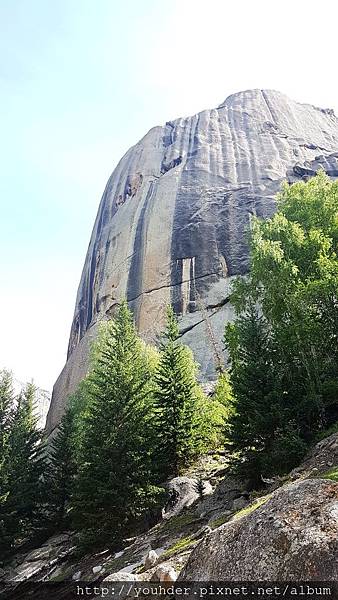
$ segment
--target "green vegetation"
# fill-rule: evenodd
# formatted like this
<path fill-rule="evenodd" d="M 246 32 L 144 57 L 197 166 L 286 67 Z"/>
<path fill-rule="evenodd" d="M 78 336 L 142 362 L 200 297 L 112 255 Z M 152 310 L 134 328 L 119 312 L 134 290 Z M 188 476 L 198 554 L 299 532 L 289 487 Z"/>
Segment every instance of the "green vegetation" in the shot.
<path fill-rule="evenodd" d="M 58 529 L 69 525 L 68 512 L 70 508 L 70 501 L 76 473 L 76 468 L 73 431 L 74 431 L 74 416 L 72 404 L 69 404 L 62 418 L 56 434 L 51 443 L 47 476 L 49 485 L 49 503 L 50 519 L 54 524 L 55 528 Z"/>
<path fill-rule="evenodd" d="M 160 472 L 166 477 L 171 475 L 177 476 L 204 450 L 206 440 L 210 435 L 209 426 L 218 417 L 207 407 L 207 403 L 196 381 L 196 375 L 197 369 L 191 351 L 185 346 L 179 343 L 179 331 L 177 319 L 170 306 L 167 313 L 167 326 L 160 349 L 160 357 L 154 380 L 155 432 L 155 441 L 157 449 L 157 464 Z"/>
<path fill-rule="evenodd" d="M 321 475 L 320 474 L 320 478 L 327 479 L 338 482 L 338 466 L 336 466 L 334 467 L 325 473 Z"/>
<path fill-rule="evenodd" d="M 271 494 L 269 494 L 256 500 L 255 502 L 248 506 L 240 510 L 233 516 L 232 520 L 236 520 L 250 514 L 269 500 L 271 496 Z"/>
<path fill-rule="evenodd" d="M 181 529 L 201 520 L 194 512 L 190 512 L 186 511 L 179 515 L 171 517 L 170 519 L 166 520 L 162 527 L 162 531 L 166 531 L 171 532 L 180 531 Z"/>
<path fill-rule="evenodd" d="M 123 538 L 156 523 L 164 502 L 164 482 L 168 477 L 180 474 L 202 454 L 227 445 L 231 470 L 238 476 L 247 478 L 255 490 L 261 487 L 262 477 L 286 473 L 299 462 L 309 446 L 317 440 L 338 430 L 338 319 L 337 302 L 338 280 L 338 185 L 321 173 L 309 182 L 285 185 L 278 199 L 278 212 L 267 221 L 253 220 L 251 235 L 251 268 L 248 277 L 237 280 L 231 297 L 237 319 L 226 327 L 225 340 L 231 363 L 230 372 L 221 372 L 213 398 L 206 397 L 197 381 L 197 370 L 191 351 L 180 343 L 178 324 L 172 308 L 168 307 L 167 324 L 159 350 L 145 345 L 137 334 L 131 312 L 123 301 L 113 320 L 103 324 L 93 349 L 89 374 L 72 397 L 47 453 L 34 416 L 35 387 L 29 383 L 19 395 L 14 394 L 11 373 L 0 371 L 0 540 L 5 558 L 29 542 L 68 526 L 77 529 L 80 550 L 116 544 Z M 161 533 L 187 530 L 189 536 L 180 540 L 166 551 L 168 557 L 193 544 L 191 529 L 201 520 L 191 509 L 161 524 Z M 237 519 L 253 511 L 270 497 L 266 495 L 232 517 Z M 221 526 L 229 517 L 222 515 L 210 523 L 212 527 Z M 338 481 L 337 466 L 322 476 Z M 196 491 L 202 499 L 204 491 L 203 480 L 196 481 Z"/>
<path fill-rule="evenodd" d="M 145 347 L 138 337 L 128 305 L 123 301 L 114 320 L 108 323 L 102 331 L 87 384 L 88 401 L 82 418 L 82 432 L 78 456 L 78 470 L 72 502 L 73 506 L 72 514 L 82 547 L 101 545 L 112 540 L 116 542 L 136 525 L 145 514 L 155 508 L 162 495 L 156 484 L 151 452 L 153 401 L 151 390 L 151 366 Z"/>
<path fill-rule="evenodd" d="M 187 538 L 183 538 L 178 541 L 172 546 L 166 550 L 165 551 L 161 556 L 161 558 L 167 559 L 171 557 L 176 554 L 188 549 L 189 548 L 194 544 L 196 543 L 196 540 L 191 537 L 185 537 Z"/>
<path fill-rule="evenodd" d="M 194 487 L 196 492 L 199 496 L 200 499 L 203 499 L 205 491 L 205 484 L 204 480 L 200 477 L 196 480 Z"/>
<path fill-rule="evenodd" d="M 248 477 L 256 484 L 261 481 L 261 476 L 286 472 L 299 462 L 317 432 L 330 426 L 338 420 L 338 346 L 337 342 L 338 320 L 337 301 L 338 279 L 338 183 L 331 181 L 322 172 L 310 181 L 284 186 L 278 200 L 278 212 L 267 221 L 253 220 L 251 240 L 251 270 L 248 278 L 236 281 L 231 299 L 238 315 L 235 323 L 227 326 L 225 337 L 231 360 L 231 381 L 233 389 L 233 410 L 227 426 L 227 436 L 237 457 L 233 461 L 234 470 Z"/>
<path fill-rule="evenodd" d="M 227 514 L 222 514 L 224 515 L 221 515 L 215 519 L 209 522 L 209 526 L 213 529 L 220 527 L 222 525 L 228 521 L 229 521 L 231 515 Z"/>
<path fill-rule="evenodd" d="M 30 538 L 37 539 L 46 526 L 45 522 L 43 476 L 46 467 L 41 434 L 37 428 L 37 420 L 34 414 L 34 406 L 36 391 L 35 386 L 31 383 L 26 385 L 19 395 L 14 395 L 12 376 L 8 371 L 1 371 L 0 376 L 0 420 L 1 424 L 0 437 L 1 450 L 0 475 L 1 490 L 0 494 L 0 537 L 2 552 L 4 557 L 12 553 Z"/>
<path fill-rule="evenodd" d="M 315 436 L 315 442 L 318 442 L 328 437 L 333 434 L 338 432 L 338 422 L 335 423 L 329 427 L 322 430 Z"/>

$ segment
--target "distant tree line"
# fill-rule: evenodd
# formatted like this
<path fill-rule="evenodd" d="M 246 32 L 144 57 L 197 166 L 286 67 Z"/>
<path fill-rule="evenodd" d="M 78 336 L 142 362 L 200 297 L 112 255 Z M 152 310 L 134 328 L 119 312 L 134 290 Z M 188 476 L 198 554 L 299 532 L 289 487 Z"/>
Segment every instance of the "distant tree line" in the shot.
<path fill-rule="evenodd" d="M 232 301 L 236 314 L 235 322 L 226 326 L 225 343 L 230 359 L 229 370 L 220 372 L 213 398 L 206 397 L 197 380 L 197 368 L 190 350 L 181 343 L 177 319 L 170 306 L 167 312 L 167 324 L 158 349 L 145 344 L 138 335 L 127 303 L 122 301 L 113 320 L 102 323 L 98 338 L 93 348 L 89 372 L 74 395 L 68 399 L 67 408 L 58 427 L 47 444 L 37 426 L 34 410 L 35 387 L 30 383 L 19 395 L 14 395 L 11 375 L 6 370 L 0 373 L 0 541 L 2 558 L 63 528 L 76 529 L 80 551 L 100 546 L 118 544 L 122 538 L 155 522 L 164 503 L 164 482 L 170 477 L 179 475 L 202 454 L 225 445 L 229 451 L 229 470 L 259 487 L 264 476 L 285 473 L 297 464 L 320 432 L 338 430 L 338 312 L 337 308 L 338 272 L 338 185 L 321 173 L 310 181 L 284 186 L 278 198 L 278 212 L 266 221 L 253 219 L 250 237 L 251 251 L 251 268 L 248 276 L 237 280 L 233 288 Z M 203 495 L 203 480 L 195 482 L 197 494 Z"/>

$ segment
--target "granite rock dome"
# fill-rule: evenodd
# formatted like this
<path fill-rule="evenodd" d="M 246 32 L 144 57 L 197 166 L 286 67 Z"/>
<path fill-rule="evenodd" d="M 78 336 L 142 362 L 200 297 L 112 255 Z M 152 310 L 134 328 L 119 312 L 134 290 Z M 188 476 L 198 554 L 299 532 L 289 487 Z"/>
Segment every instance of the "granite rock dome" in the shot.
<path fill-rule="evenodd" d="M 124 155 L 109 179 L 101 200 L 88 249 L 78 290 L 68 349 L 68 360 L 54 387 L 52 402 L 47 421 L 47 429 L 51 430 L 59 421 L 67 397 L 86 373 L 90 341 L 95 337 L 99 320 L 112 317 L 121 298 L 126 297 L 134 313 L 139 331 L 148 342 L 155 342 L 163 326 L 165 306 L 171 302 L 180 318 L 181 340 L 191 347 L 201 367 L 201 379 L 214 379 L 217 363 L 222 357 L 222 335 L 225 321 L 232 319 L 233 314 L 229 299 L 229 290 L 232 278 L 248 271 L 247 234 L 252 214 L 266 219 L 275 211 L 275 197 L 283 180 L 291 182 L 311 176 L 321 167 L 332 177 L 338 176 L 338 121 L 332 110 L 294 102 L 278 91 L 254 89 L 231 95 L 219 106 L 190 117 L 177 119 L 152 129 Z"/>

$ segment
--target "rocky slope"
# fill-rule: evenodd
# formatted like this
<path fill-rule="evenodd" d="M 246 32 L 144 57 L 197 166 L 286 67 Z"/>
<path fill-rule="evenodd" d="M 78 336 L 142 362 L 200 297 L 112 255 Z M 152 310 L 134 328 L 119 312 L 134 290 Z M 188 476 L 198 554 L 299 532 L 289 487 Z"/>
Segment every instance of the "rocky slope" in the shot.
<path fill-rule="evenodd" d="M 225 321 L 232 318 L 232 310 L 229 304 L 229 289 L 232 277 L 248 271 L 247 233 L 251 216 L 269 217 L 275 209 L 275 196 L 283 179 L 293 181 L 311 175 L 321 166 L 333 177 L 338 176 L 338 121 L 332 110 L 294 102 L 279 92 L 255 89 L 235 94 L 229 97 L 218 107 L 187 118 L 181 118 L 151 129 L 146 136 L 126 153 L 109 179 L 100 204 L 81 277 L 69 342 L 68 361 L 55 385 L 47 426 L 50 431 L 58 422 L 67 396 L 86 373 L 90 340 L 95 336 L 99 319 L 110 318 L 122 297 L 126 297 L 134 312 L 139 330 L 148 341 L 155 341 L 163 325 L 165 306 L 171 302 L 179 315 L 182 340 L 191 347 L 200 366 L 203 379 L 213 379 L 217 362 L 222 359 L 221 339 Z"/>
<path fill-rule="evenodd" d="M 227 474 L 227 458 L 222 455 L 205 457 L 183 477 L 172 480 L 168 487 L 176 492 L 176 502 L 167 506 L 162 519 L 156 526 L 143 533 L 125 541 L 122 546 L 114 551 L 110 549 L 80 558 L 76 555 L 73 534 L 67 532 L 53 537 L 42 546 L 25 555 L 16 557 L 0 574 L 0 593 L 4 589 L 9 598 L 27 598 L 20 595 L 23 582 L 38 581 L 52 582 L 65 581 L 69 583 L 61 591 L 60 598 L 69 598 L 62 593 L 73 589 L 76 581 L 103 583 L 118 581 L 172 581 L 178 578 L 182 580 L 262 580 L 288 581 L 311 580 L 337 580 L 338 526 L 338 434 L 334 434 L 318 444 L 298 469 L 282 480 L 278 479 L 256 492 L 247 492 L 245 482 L 236 481 Z M 201 477 L 206 481 L 204 496 L 201 500 L 195 490 L 196 479 Z"/>

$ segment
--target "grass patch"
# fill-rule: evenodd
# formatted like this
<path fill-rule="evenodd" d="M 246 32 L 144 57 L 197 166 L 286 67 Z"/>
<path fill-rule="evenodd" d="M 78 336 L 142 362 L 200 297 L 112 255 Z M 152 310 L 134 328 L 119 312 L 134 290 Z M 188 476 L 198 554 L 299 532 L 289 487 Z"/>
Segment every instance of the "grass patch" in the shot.
<path fill-rule="evenodd" d="M 196 543 L 196 540 L 190 537 L 185 537 L 187 538 L 183 538 L 178 541 L 172 546 L 165 551 L 161 556 L 161 558 L 167 559 L 173 556 L 174 554 L 179 553 L 184 550 L 188 549 L 191 545 Z"/>
<path fill-rule="evenodd" d="M 335 466 L 325 473 L 321 475 L 318 476 L 318 477 L 331 480 L 337 482 L 338 482 L 338 466 Z"/>
<path fill-rule="evenodd" d="M 213 529 L 220 527 L 222 525 L 228 521 L 231 515 L 227 515 L 223 514 L 225 515 L 221 515 L 215 519 L 210 522 L 209 521 L 209 526 Z"/>
<path fill-rule="evenodd" d="M 232 520 L 236 520 L 253 512 L 258 508 L 264 504 L 267 500 L 269 500 L 272 494 L 269 494 L 265 496 L 258 499 L 257 501 L 250 505 L 242 509 L 235 514 Z"/>
<path fill-rule="evenodd" d="M 201 520 L 195 513 L 188 512 L 190 513 L 185 513 L 175 516 L 171 518 L 163 524 L 162 528 L 162 532 L 174 532 L 179 531 L 183 528 Z"/>

